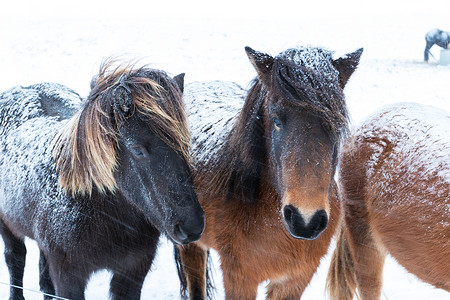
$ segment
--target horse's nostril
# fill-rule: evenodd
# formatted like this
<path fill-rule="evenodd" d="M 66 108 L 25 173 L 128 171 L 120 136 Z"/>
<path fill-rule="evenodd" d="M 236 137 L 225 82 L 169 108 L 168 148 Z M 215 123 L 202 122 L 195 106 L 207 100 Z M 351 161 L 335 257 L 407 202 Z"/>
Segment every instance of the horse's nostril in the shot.
<path fill-rule="evenodd" d="M 175 236 L 181 241 L 183 241 L 187 239 L 188 238 L 188 234 L 184 231 L 182 226 L 180 224 L 176 224 L 174 230 Z"/>
<path fill-rule="evenodd" d="M 291 206 L 286 206 L 284 209 L 284 216 L 285 220 L 287 223 L 291 223 L 292 221 L 293 211 Z"/>
<path fill-rule="evenodd" d="M 312 219 L 310 223 L 311 223 L 312 227 L 315 227 L 315 230 L 319 232 L 324 230 L 326 227 L 328 223 L 328 217 L 326 212 L 324 211 L 326 210 L 321 210 L 317 212 L 316 212 Z"/>

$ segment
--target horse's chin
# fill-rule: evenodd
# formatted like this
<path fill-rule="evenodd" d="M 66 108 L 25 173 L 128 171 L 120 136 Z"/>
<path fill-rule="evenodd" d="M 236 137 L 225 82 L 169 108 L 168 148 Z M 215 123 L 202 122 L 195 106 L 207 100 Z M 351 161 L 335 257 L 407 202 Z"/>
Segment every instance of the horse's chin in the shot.
<path fill-rule="evenodd" d="M 153 216 L 146 216 L 148 222 L 149 222 L 158 230 L 163 234 L 176 245 L 184 245 L 190 243 L 195 242 L 199 240 L 204 230 L 205 224 L 204 214 L 202 210 L 201 218 L 199 222 L 197 222 L 193 225 L 182 225 L 184 221 L 174 221 L 169 219 L 159 220 L 155 223 L 156 218 Z"/>
<path fill-rule="evenodd" d="M 316 232 L 310 233 L 309 232 L 306 236 L 305 234 L 299 235 L 298 233 L 294 233 L 286 226 L 287 231 L 288 231 L 290 236 L 296 239 L 301 240 L 315 240 L 320 237 L 323 231 Z"/>
<path fill-rule="evenodd" d="M 176 226 L 175 226 L 173 230 L 170 233 L 166 231 L 166 235 L 174 244 L 179 245 L 185 245 L 199 240 L 201 236 L 201 232 L 197 234 L 194 234 L 190 233 L 190 234 L 183 232 L 183 230 Z"/>
<path fill-rule="evenodd" d="M 203 211 L 202 210 L 201 218 L 197 221 L 193 222 L 189 222 L 186 220 L 181 220 L 177 222 L 171 222 L 176 225 L 171 225 L 166 227 L 166 234 L 170 239 L 174 243 L 178 245 L 183 245 L 198 241 L 200 238 L 204 230 L 205 222 Z"/>

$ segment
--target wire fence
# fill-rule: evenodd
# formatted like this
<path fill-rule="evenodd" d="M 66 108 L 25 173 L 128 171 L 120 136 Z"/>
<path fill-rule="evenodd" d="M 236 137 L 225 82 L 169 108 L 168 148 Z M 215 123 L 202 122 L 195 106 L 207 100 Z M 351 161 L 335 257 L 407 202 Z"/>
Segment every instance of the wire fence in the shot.
<path fill-rule="evenodd" d="M 8 284 L 10 283 L 0 282 L 1 285 L 3 285 L 7 286 L 12 287 L 26 291 L 33 292 L 33 293 L 42 294 L 42 295 L 51 297 L 55 299 L 67 300 L 71 300 L 70 299 L 61 297 L 55 295 L 44 293 L 40 291 L 37 291 L 32 289 L 24 288 L 19 286 Z"/>

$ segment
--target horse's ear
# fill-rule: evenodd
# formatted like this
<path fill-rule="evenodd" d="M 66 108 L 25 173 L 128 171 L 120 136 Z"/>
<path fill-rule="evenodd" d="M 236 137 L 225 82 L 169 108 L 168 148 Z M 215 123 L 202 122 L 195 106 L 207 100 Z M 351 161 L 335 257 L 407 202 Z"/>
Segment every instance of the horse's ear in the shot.
<path fill-rule="evenodd" d="M 338 71 L 339 73 L 339 82 L 342 89 L 344 88 L 349 79 L 352 74 L 356 69 L 359 63 L 360 59 L 361 56 L 363 52 L 363 48 L 361 48 L 352 53 L 347 54 L 333 61 L 333 64 Z"/>
<path fill-rule="evenodd" d="M 184 81 L 185 73 L 180 73 L 182 74 L 177 75 L 174 77 L 173 78 L 173 79 L 177 84 L 179 88 L 182 91 L 180 92 L 184 92 Z"/>
<path fill-rule="evenodd" d="M 256 51 L 251 48 L 247 46 L 245 49 L 250 61 L 256 70 L 259 76 L 262 80 L 264 84 L 269 85 L 270 81 L 270 76 L 273 65 L 273 57 L 268 54 Z"/>
<path fill-rule="evenodd" d="M 131 93 L 129 89 L 123 84 L 119 84 L 118 86 L 114 88 L 113 93 L 114 103 L 116 107 L 116 108 L 120 109 L 126 117 L 130 115 L 132 111 L 133 105 L 133 101 Z"/>

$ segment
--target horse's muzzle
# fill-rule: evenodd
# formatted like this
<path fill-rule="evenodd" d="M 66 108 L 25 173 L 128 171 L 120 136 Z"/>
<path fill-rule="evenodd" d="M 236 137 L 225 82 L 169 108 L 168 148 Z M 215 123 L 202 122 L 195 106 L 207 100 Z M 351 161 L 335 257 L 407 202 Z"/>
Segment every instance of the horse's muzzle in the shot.
<path fill-rule="evenodd" d="M 181 221 L 174 226 L 174 237 L 177 243 L 182 244 L 187 244 L 199 240 L 203 232 L 205 225 L 205 221 L 204 214 L 202 212 L 201 217 L 189 220 Z"/>
<path fill-rule="evenodd" d="M 285 225 L 291 236 L 297 239 L 313 240 L 318 238 L 325 229 L 328 223 L 328 216 L 325 210 L 317 210 L 308 222 L 295 206 L 291 205 L 286 205 L 283 210 Z"/>

